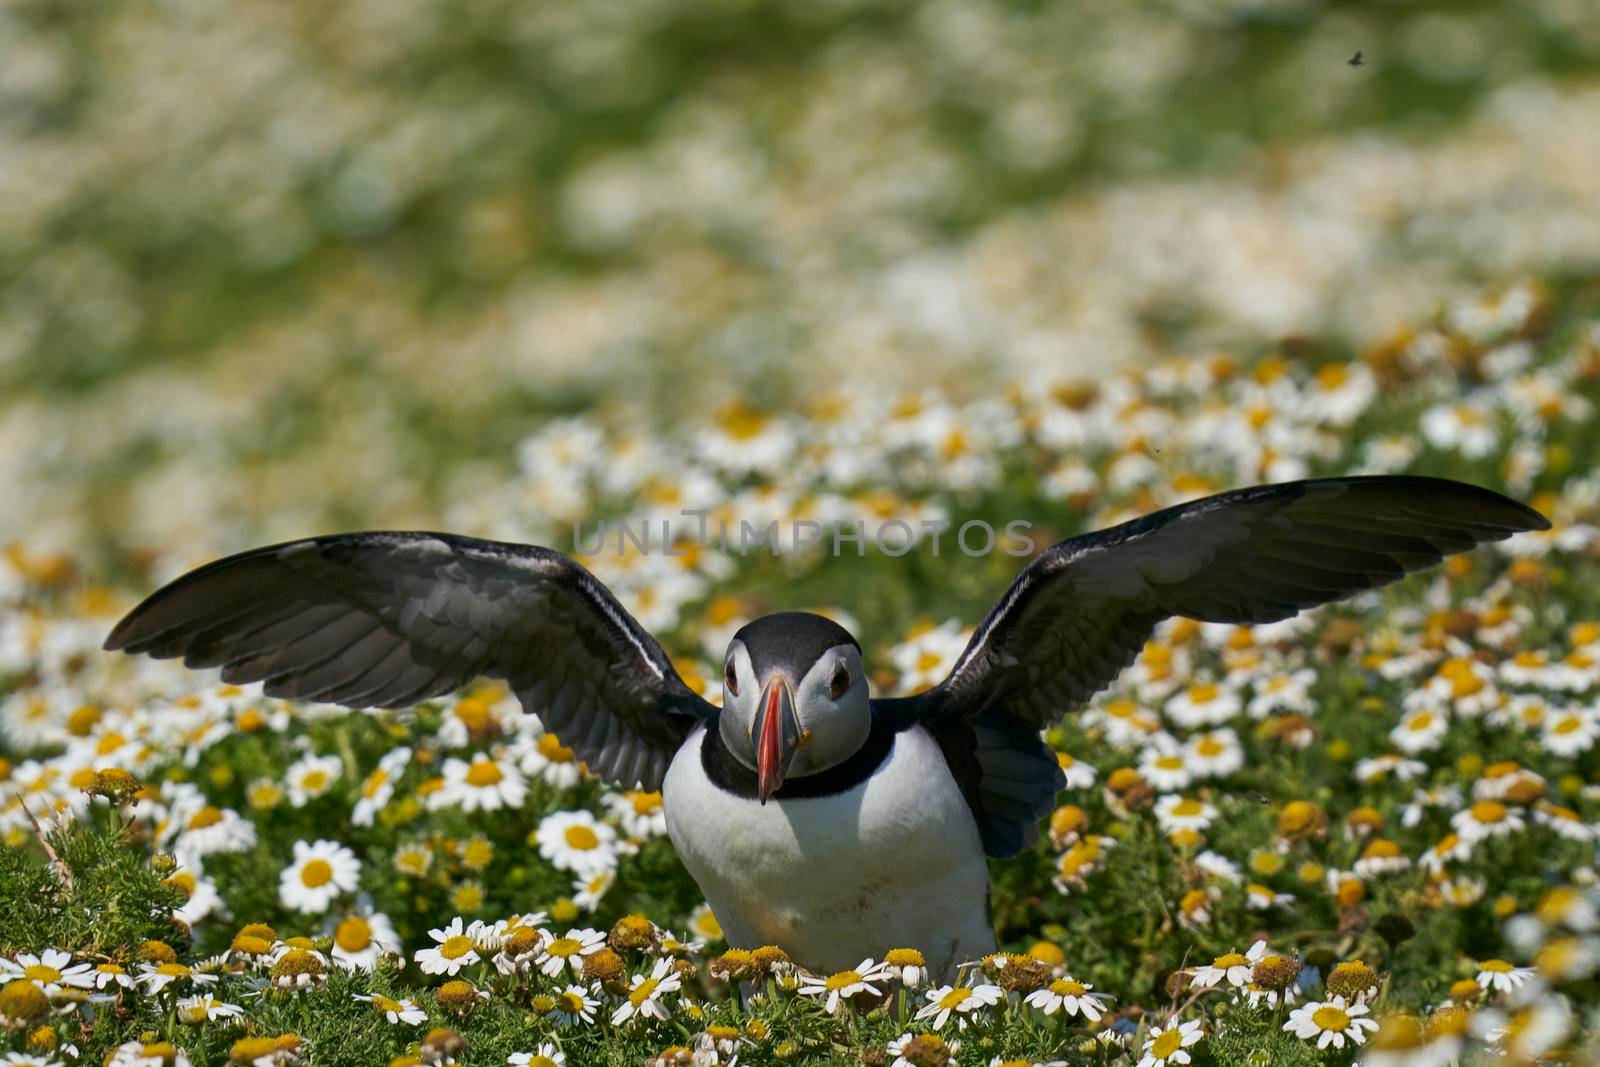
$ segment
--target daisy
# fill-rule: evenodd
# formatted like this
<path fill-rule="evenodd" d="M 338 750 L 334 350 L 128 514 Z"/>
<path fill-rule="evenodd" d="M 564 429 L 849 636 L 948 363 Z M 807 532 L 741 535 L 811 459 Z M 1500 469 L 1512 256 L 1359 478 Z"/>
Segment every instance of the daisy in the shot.
<path fill-rule="evenodd" d="M 347 971 L 374 971 L 381 956 L 399 956 L 402 951 L 402 943 L 389 918 L 379 911 L 367 915 L 353 914 L 346 917 L 334 929 L 331 955 L 334 963 Z"/>
<path fill-rule="evenodd" d="M 1224 724 L 1239 714 L 1242 706 L 1238 693 L 1211 682 L 1192 686 L 1168 700 L 1163 710 L 1164 714 L 1178 725 L 1186 729 L 1193 729 Z"/>
<path fill-rule="evenodd" d="M 595 911 L 603 897 L 615 883 L 617 876 L 616 867 L 609 867 L 597 874 L 587 878 L 576 879 L 573 884 L 573 903 L 587 912 Z"/>
<path fill-rule="evenodd" d="M 591 991 L 582 985 L 570 984 L 562 992 L 553 995 L 553 1006 L 545 1014 L 546 1020 L 562 1028 L 592 1023 L 601 1001 L 591 995 Z"/>
<path fill-rule="evenodd" d="M 880 995 L 880 990 L 872 983 L 889 977 L 874 960 L 867 958 L 854 968 L 824 976 L 805 975 L 801 979 L 800 995 L 825 998 L 824 1008 L 830 1014 L 837 1014 L 844 1000 L 865 993 L 874 996 Z"/>
<path fill-rule="evenodd" d="M 967 1021 L 963 1016 L 978 1012 L 1003 1000 L 1006 994 L 999 986 L 987 983 L 981 983 L 970 987 L 956 986 L 938 986 L 927 991 L 925 997 L 929 1002 L 917 1011 L 916 1020 L 931 1019 L 934 1029 L 942 1029 L 955 1013 L 960 1029 L 965 1029 Z"/>
<path fill-rule="evenodd" d="M 592 929 L 568 929 L 564 936 L 558 938 L 551 934 L 546 934 L 535 958 L 535 962 L 541 972 L 548 977 L 558 977 L 564 968 L 570 968 L 574 977 L 582 977 L 584 957 L 594 954 L 606 945 L 607 937 L 604 932 Z"/>
<path fill-rule="evenodd" d="M 619 822 L 624 832 L 631 838 L 643 840 L 664 835 L 667 831 L 661 792 L 657 791 L 626 790 L 618 793 L 608 793 L 603 800 L 611 816 Z"/>
<path fill-rule="evenodd" d="M 1401 721 L 1389 734 L 1390 740 L 1406 754 L 1411 755 L 1438 748 L 1450 727 L 1444 711 L 1429 707 L 1420 707 L 1405 714 Z"/>
<path fill-rule="evenodd" d="M 143 1042 L 135 1040 L 118 1046 L 105 1062 L 106 1067 L 189 1067 L 191 1062 L 185 1051 L 165 1041 Z"/>
<path fill-rule="evenodd" d="M 1585 822 L 1579 813 L 1571 809 L 1547 802 L 1542 800 L 1534 811 L 1534 820 L 1565 839 L 1588 843 L 1600 837 L 1600 828 Z"/>
<path fill-rule="evenodd" d="M 411 759 L 411 748 L 399 747 L 384 755 L 377 765 L 364 780 L 359 790 L 359 798 L 351 815 L 351 823 L 356 826 L 371 826 L 378 811 L 385 807 L 393 797 L 396 783 Z"/>
<path fill-rule="evenodd" d="M 1095 768 L 1064 752 L 1057 752 L 1056 756 L 1064 775 L 1066 789 L 1086 789 L 1094 785 L 1097 773 Z"/>
<path fill-rule="evenodd" d="M 1246 906 L 1252 910 L 1265 910 L 1275 907 L 1287 907 L 1293 904 L 1295 898 L 1293 894 L 1277 892 L 1263 885 L 1253 883 L 1247 886 Z"/>
<path fill-rule="evenodd" d="M 1456 451 L 1471 459 L 1487 457 L 1497 447 L 1499 439 L 1493 410 L 1482 403 L 1460 403 L 1456 404 L 1437 404 L 1423 413 L 1419 424 L 1423 437 L 1435 448 L 1447 451 Z"/>
<path fill-rule="evenodd" d="M 543 1042 L 534 1053 L 512 1053 L 505 1062 L 513 1067 L 566 1067 L 567 1060 L 564 1053 L 553 1042 Z"/>
<path fill-rule="evenodd" d="M 1049 1015 L 1060 1009 L 1064 1016 L 1081 1015 L 1090 1022 L 1097 1022 L 1107 1007 L 1104 1001 L 1111 999 L 1105 994 L 1091 993 L 1092 985 L 1078 982 L 1069 975 L 1052 981 L 1048 986 L 1029 993 L 1023 1002 Z"/>
<path fill-rule="evenodd" d="M 1138 769 L 1139 775 L 1155 789 L 1163 791 L 1177 791 L 1188 787 L 1194 779 L 1194 772 L 1186 755 L 1176 749 L 1168 738 L 1166 743 L 1158 743 L 1146 749 Z"/>
<path fill-rule="evenodd" d="M 174 805 L 172 826 L 176 833 L 170 848 L 179 865 L 199 871 L 203 857 L 216 854 L 242 852 L 255 846 L 257 839 L 256 826 L 231 809 L 204 804 L 194 808 L 186 805 Z"/>
<path fill-rule="evenodd" d="M 186 982 L 193 985 L 210 985 L 218 980 L 216 975 L 194 970 L 184 964 L 174 961 L 169 963 L 154 964 L 148 963 L 141 965 L 139 980 L 150 993 L 158 993 L 174 983 Z"/>
<path fill-rule="evenodd" d="M 179 999 L 176 1003 L 177 1018 L 181 1022 L 192 1025 L 223 1019 L 234 1019 L 243 1017 L 244 1009 L 240 1006 L 224 1002 L 209 994 L 198 994 L 190 997 Z"/>
<path fill-rule="evenodd" d="M 413 1001 L 406 998 L 393 998 L 377 993 L 352 995 L 355 1001 L 368 1003 L 391 1024 L 399 1024 L 418 1025 L 427 1020 L 427 1014 Z"/>
<path fill-rule="evenodd" d="M 294 807 L 298 808 L 327 793 L 342 772 L 342 761 L 334 755 L 321 757 L 309 754 L 289 766 L 285 776 L 289 802 Z"/>
<path fill-rule="evenodd" d="M 1250 981 L 1253 968 L 1266 954 L 1267 946 L 1266 940 L 1258 940 L 1243 954 L 1231 953 L 1215 958 L 1212 965 L 1191 969 L 1190 988 L 1211 988 L 1223 982 L 1240 989 Z"/>
<path fill-rule="evenodd" d="M 70 953 L 54 948 L 47 948 L 40 954 L 18 953 L 14 960 L 0 956 L 0 980 L 28 979 L 53 998 L 66 988 L 89 989 L 96 985 L 96 976 L 93 966 L 88 963 L 73 963 Z"/>
<path fill-rule="evenodd" d="M 884 977 L 896 980 L 906 988 L 915 989 L 928 981 L 929 973 L 923 953 L 915 949 L 898 948 L 889 950 L 880 966 Z"/>
<path fill-rule="evenodd" d="M 1199 1042 L 1204 1035 L 1202 1023 L 1195 1021 L 1179 1024 L 1175 1020 L 1166 1027 L 1152 1030 L 1144 1046 L 1144 1054 L 1135 1067 L 1166 1067 L 1170 1064 L 1189 1064 L 1192 1056 L 1185 1050 Z"/>
<path fill-rule="evenodd" d="M 1403 853 L 1399 845 L 1393 841 L 1381 837 L 1371 841 L 1365 848 L 1354 866 L 1355 873 L 1362 878 L 1370 878 L 1376 875 L 1402 872 L 1410 868 L 1412 862 Z"/>
<path fill-rule="evenodd" d="M 540 732 L 534 737 L 515 746 L 519 769 L 526 775 L 543 779 L 546 783 L 557 789 L 569 789 L 578 784 L 582 777 L 580 764 L 571 748 L 563 745 L 554 733 Z"/>
<path fill-rule="evenodd" d="M 1502 959 L 1490 959 L 1479 962 L 1475 980 L 1482 990 L 1508 993 L 1518 988 L 1535 975 L 1535 969 L 1525 967 L 1516 967 Z"/>
<path fill-rule="evenodd" d="M 1479 800 L 1451 817 L 1451 824 L 1464 842 L 1471 844 L 1481 840 L 1506 835 L 1523 829 L 1525 824 L 1521 816 L 1497 800 Z"/>
<path fill-rule="evenodd" d="M 1253 719 L 1263 719 L 1276 712 L 1282 711 L 1308 715 L 1315 710 L 1309 691 L 1316 675 L 1314 669 L 1304 668 L 1293 672 L 1274 675 L 1256 685 L 1254 693 L 1247 706 L 1247 713 Z"/>
<path fill-rule="evenodd" d="M 335 841 L 321 839 L 309 845 L 300 839 L 293 844 L 294 860 L 280 875 L 280 902 L 287 908 L 312 915 L 324 913 L 339 894 L 355 892 L 362 866 L 351 849 Z"/>
<path fill-rule="evenodd" d="M 443 767 L 444 785 L 428 799 L 430 808 L 458 805 L 465 811 L 512 809 L 520 807 L 527 794 L 526 782 L 519 770 L 511 763 L 480 753 L 470 764 L 458 758 L 447 759 Z"/>
<path fill-rule="evenodd" d="M 1309 1002 L 1291 1012 L 1282 1029 L 1306 1041 L 1316 1039 L 1318 1049 L 1334 1048 L 1343 1049 L 1347 1039 L 1357 1045 L 1364 1044 L 1367 1033 L 1378 1031 L 1378 1023 L 1366 1017 L 1370 1009 L 1363 1003 L 1348 1004 L 1343 996 L 1335 996 L 1325 1002 Z"/>
<path fill-rule="evenodd" d="M 914 1035 L 908 1032 L 887 1043 L 886 1053 L 894 1057 L 888 1067 L 918 1067 L 922 1064 L 937 1063 L 955 1063 L 961 1042 L 954 1040 L 947 1042 L 938 1034 Z"/>
<path fill-rule="evenodd" d="M 1215 731 L 1195 735 L 1184 745 L 1184 754 L 1195 776 L 1201 778 L 1224 778 L 1242 768 L 1244 761 L 1244 753 L 1237 736 L 1233 730 L 1225 728 Z"/>
<path fill-rule="evenodd" d="M 704 944 L 724 940 L 724 932 L 709 903 L 702 903 L 694 908 L 688 920 L 688 928 L 691 934 Z"/>
<path fill-rule="evenodd" d="M 536 838 L 541 855 L 559 869 L 572 871 L 581 876 L 592 876 L 614 867 L 617 861 L 616 832 L 614 828 L 597 820 L 591 812 L 582 809 L 571 811 L 560 811 L 542 818 L 536 833 Z"/>
<path fill-rule="evenodd" d="M 122 967 L 114 963 L 105 963 L 96 965 L 93 976 L 94 982 L 93 989 L 104 990 L 111 986 L 115 986 L 120 989 L 133 989 L 137 984 L 137 980 Z"/>
<path fill-rule="evenodd" d="M 1600 737 L 1600 720 L 1583 709 L 1573 706 L 1546 719 L 1540 743 L 1545 750 L 1561 758 L 1572 759 L 1592 748 Z"/>
<path fill-rule="evenodd" d="M 1213 806 L 1198 800 L 1174 795 L 1160 797 L 1155 806 L 1154 813 L 1161 828 L 1169 834 L 1181 830 L 1204 831 L 1217 816 L 1218 812 Z"/>
<path fill-rule="evenodd" d="M 652 1018 L 665 1021 L 670 1017 L 670 1013 L 660 999 L 666 993 L 677 991 L 681 988 L 681 978 L 670 959 L 657 959 L 650 975 L 636 974 L 632 976 L 630 988 L 624 1000 L 611 1017 L 612 1026 L 620 1025 L 634 1018 Z"/>
<path fill-rule="evenodd" d="M 963 629 L 959 620 L 951 619 L 937 627 L 931 627 L 914 633 L 905 641 L 890 650 L 890 657 L 898 676 L 897 693 L 904 695 L 920 692 L 938 683 L 951 669 L 968 643 L 971 633 Z"/>
<path fill-rule="evenodd" d="M 419 950 L 414 954 L 413 958 L 424 974 L 453 976 L 462 968 L 478 962 L 480 958 L 472 931 L 464 931 L 462 918 L 456 916 L 445 928 L 429 930 L 429 935 L 437 946 Z"/>

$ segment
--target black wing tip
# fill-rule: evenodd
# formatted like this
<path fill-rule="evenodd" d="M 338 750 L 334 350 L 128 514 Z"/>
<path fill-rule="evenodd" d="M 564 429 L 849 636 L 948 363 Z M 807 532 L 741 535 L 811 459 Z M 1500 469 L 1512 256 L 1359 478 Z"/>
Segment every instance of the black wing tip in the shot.
<path fill-rule="evenodd" d="M 1448 503 L 1450 498 L 1494 507 L 1498 512 L 1493 517 L 1494 523 L 1506 527 L 1506 537 L 1513 533 L 1549 530 L 1552 525 L 1551 520 L 1530 506 L 1487 487 L 1454 479 L 1423 475 L 1350 475 L 1255 487 L 1259 490 L 1275 490 L 1295 492 L 1298 496 L 1318 488 L 1371 489 L 1405 492 L 1421 492 L 1429 494 L 1428 504 Z"/>

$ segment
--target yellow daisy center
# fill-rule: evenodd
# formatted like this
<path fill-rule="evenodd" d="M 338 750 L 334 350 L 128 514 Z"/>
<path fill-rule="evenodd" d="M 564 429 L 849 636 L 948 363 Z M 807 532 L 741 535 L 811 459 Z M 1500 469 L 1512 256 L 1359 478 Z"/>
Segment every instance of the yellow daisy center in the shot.
<path fill-rule="evenodd" d="M 546 949 L 546 953 L 551 956 L 563 958 L 567 958 L 579 953 L 583 945 L 575 939 L 563 937 L 552 940 Z"/>
<path fill-rule="evenodd" d="M 546 733 L 540 736 L 536 744 L 537 750 L 544 758 L 553 763 L 573 762 L 574 754 L 571 748 L 563 746 L 555 734 L 551 733 Z"/>
<path fill-rule="evenodd" d="M 396 1000 L 387 997 L 381 994 L 375 994 L 372 1002 L 375 1009 L 382 1012 L 392 1012 L 399 1013 L 404 1010 L 404 1006 Z"/>
<path fill-rule="evenodd" d="M 1422 711 L 1413 716 L 1407 725 L 1408 729 L 1415 732 L 1423 731 L 1429 728 L 1434 720 L 1432 712 Z"/>
<path fill-rule="evenodd" d="M 857 970 L 848 970 L 832 974 L 826 979 L 825 986 L 828 991 L 839 991 L 861 982 L 861 976 Z"/>
<path fill-rule="evenodd" d="M 473 950 L 473 943 L 470 937 L 463 935 L 455 935 L 448 938 L 440 945 L 439 952 L 443 958 L 453 960 L 462 958 Z"/>
<path fill-rule="evenodd" d="M 303 774 L 299 783 L 302 789 L 311 792 L 316 792 L 325 789 L 329 782 L 329 774 L 321 769 L 312 769 Z"/>
<path fill-rule="evenodd" d="M 328 884 L 333 878 L 333 869 L 328 861 L 319 858 L 310 860 L 302 867 L 301 878 L 304 885 L 310 888 L 317 888 Z"/>
<path fill-rule="evenodd" d="M 47 984 L 59 981 L 62 973 L 57 969 L 41 963 L 26 967 L 23 972 L 27 978 Z"/>
<path fill-rule="evenodd" d="M 1165 1059 L 1169 1057 L 1180 1048 L 1182 1039 L 1178 1028 L 1172 1028 L 1157 1035 L 1151 1046 L 1151 1055 L 1158 1059 Z"/>
<path fill-rule="evenodd" d="M 1086 986 L 1074 980 L 1067 978 L 1054 980 L 1049 987 L 1051 991 L 1062 996 L 1080 996 L 1086 992 Z"/>
<path fill-rule="evenodd" d="M 1171 814 L 1180 817 L 1191 817 L 1200 815 L 1202 811 L 1202 804 L 1195 799 L 1189 798 L 1180 801 L 1172 807 Z"/>
<path fill-rule="evenodd" d="M 361 952 L 371 945 L 373 938 L 370 925 L 363 917 L 351 916 L 342 921 L 336 929 L 334 940 L 341 948 L 349 952 Z"/>
<path fill-rule="evenodd" d="M 629 997 L 630 1004 L 636 1009 L 652 997 L 659 985 L 659 980 L 652 978 L 645 978 L 630 992 Z"/>
<path fill-rule="evenodd" d="M 1483 971 L 1505 974 L 1510 973 L 1513 969 L 1512 965 L 1508 962 L 1501 959 L 1490 959 L 1480 963 L 1479 968 Z"/>
<path fill-rule="evenodd" d="M 576 850 L 594 850 L 599 844 L 599 839 L 595 832 L 587 826 L 579 824 L 568 827 L 563 834 L 568 845 Z"/>
<path fill-rule="evenodd" d="M 943 1009 L 953 1009 L 957 1008 L 971 997 L 973 992 L 970 988 L 954 987 L 937 1001 L 938 1006 Z"/>
<path fill-rule="evenodd" d="M 1558 721 L 1552 728 L 1553 732 L 1560 735 L 1566 735 L 1577 732 L 1582 724 L 1581 718 L 1573 714 Z"/>
<path fill-rule="evenodd" d="M 217 808 L 210 805 L 203 807 L 190 818 L 187 825 L 189 830 L 200 830 L 217 824 L 223 821 L 225 815 Z"/>
<path fill-rule="evenodd" d="M 478 760 L 473 763 L 467 771 L 465 776 L 467 783 L 475 787 L 484 788 L 498 784 L 504 779 L 504 773 L 493 760 Z"/>
<path fill-rule="evenodd" d="M 1344 1010 L 1330 1005 L 1325 1005 L 1315 1010 L 1312 1015 L 1312 1021 L 1322 1031 L 1342 1032 L 1350 1026 L 1350 1017 Z"/>
<path fill-rule="evenodd" d="M 1208 703 L 1216 699 L 1220 692 L 1219 687 L 1214 684 L 1205 684 L 1191 687 L 1188 692 L 1189 699 L 1192 703 L 1201 704 Z"/>
<path fill-rule="evenodd" d="M 1226 746 L 1212 737 L 1204 737 L 1196 744 L 1196 751 L 1200 754 L 1207 757 L 1213 757 L 1226 751 Z"/>
<path fill-rule="evenodd" d="M 556 1007 L 564 1013 L 574 1015 L 581 1014 L 585 1005 L 583 999 L 577 994 L 570 992 L 563 992 L 556 997 Z"/>
<path fill-rule="evenodd" d="M 1160 756 L 1154 761 L 1154 765 L 1158 768 L 1164 770 L 1176 770 L 1184 768 L 1184 762 L 1181 756 L 1169 756 Z"/>
<path fill-rule="evenodd" d="M 1499 823 L 1505 820 L 1507 816 L 1507 810 L 1504 804 L 1497 801 L 1480 801 L 1473 804 L 1470 809 L 1473 819 L 1481 824 L 1492 824 Z"/>
<path fill-rule="evenodd" d="M 634 813 L 642 816 L 654 814 L 662 809 L 662 794 L 658 791 L 645 792 L 635 791 L 628 794 Z"/>
<path fill-rule="evenodd" d="M 1237 953 L 1229 953 L 1214 959 L 1213 967 L 1224 970 L 1249 965 L 1249 961 L 1244 955 Z"/>
<path fill-rule="evenodd" d="M 367 778 L 362 788 L 362 794 L 364 798 L 371 799 L 389 780 L 388 772 L 382 768 L 376 768 Z"/>

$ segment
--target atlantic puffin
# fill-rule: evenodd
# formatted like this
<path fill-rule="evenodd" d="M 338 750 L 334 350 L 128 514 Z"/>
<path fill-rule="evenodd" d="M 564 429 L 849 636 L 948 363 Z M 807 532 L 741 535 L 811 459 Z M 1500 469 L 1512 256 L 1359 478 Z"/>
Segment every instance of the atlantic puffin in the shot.
<path fill-rule="evenodd" d="M 734 634 L 726 651 L 720 708 L 689 689 L 656 641 L 585 568 L 553 549 L 427 532 L 368 532 L 315 537 L 248 551 L 199 568 L 156 591 L 117 624 L 104 647 L 217 668 L 228 683 L 262 683 L 268 695 L 367 707 L 401 707 L 449 694 L 481 676 L 501 679 L 594 773 L 618 786 L 662 791 L 669 836 L 734 947 L 778 946 L 808 971 L 833 973 L 897 947 L 919 949 L 935 975 L 995 950 L 987 859 L 1011 857 L 1031 844 L 1063 785 L 1062 770 L 1040 732 L 1114 680 L 1168 617 L 1237 624 L 1265 623 L 1390 582 L 1480 544 L 1550 525 L 1529 507 L 1477 486 L 1423 477 L 1344 477 L 1257 486 L 1195 500 L 1056 544 L 1033 558 L 984 618 L 945 679 L 919 695 L 873 698 L 859 643 L 843 626 L 817 615 L 786 611 L 756 619 Z"/>

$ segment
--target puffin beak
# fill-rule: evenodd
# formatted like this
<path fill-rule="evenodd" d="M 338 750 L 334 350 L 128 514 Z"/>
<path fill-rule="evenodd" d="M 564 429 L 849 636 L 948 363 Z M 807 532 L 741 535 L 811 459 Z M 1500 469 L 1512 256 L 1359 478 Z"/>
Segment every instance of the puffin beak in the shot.
<path fill-rule="evenodd" d="M 780 676 L 771 678 L 763 691 L 753 727 L 757 758 L 759 801 L 764 805 L 773 793 L 782 786 L 785 774 L 800 744 L 800 731 L 794 708 L 792 691 L 787 681 Z"/>

